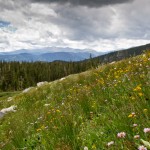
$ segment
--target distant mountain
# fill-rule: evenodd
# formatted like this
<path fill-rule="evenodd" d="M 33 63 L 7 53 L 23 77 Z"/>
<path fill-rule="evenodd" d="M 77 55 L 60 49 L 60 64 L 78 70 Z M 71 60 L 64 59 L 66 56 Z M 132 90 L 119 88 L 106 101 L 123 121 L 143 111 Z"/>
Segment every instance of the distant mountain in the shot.
<path fill-rule="evenodd" d="M 21 61 L 19 62 L 24 61 L 32 61 L 36 60 L 34 56 L 34 55 L 26 53 L 22 53 L 18 54 L 10 54 L 4 55 L 6 54 L 1 55 L 0 53 L 0 60 L 3 61 L 1 60 L 9 62 L 10 61 Z"/>
<path fill-rule="evenodd" d="M 79 61 L 90 58 L 91 57 L 89 56 L 94 57 L 104 54 L 105 53 L 103 53 L 88 49 L 82 49 L 84 50 L 78 49 L 66 48 L 54 47 L 50 47 L 48 48 L 39 49 L 29 50 L 23 49 L 15 51 L 9 52 L 0 52 L 0 60 L 7 61 L 25 61 L 29 62 L 42 61 L 51 62 L 56 60 L 69 61 Z"/>
<path fill-rule="evenodd" d="M 150 49 L 150 44 L 146 44 L 146 45 L 139 46 L 131 48 L 124 50 L 115 51 L 111 52 L 99 52 L 89 49 L 74 49 L 66 47 L 67 48 L 55 47 L 48 47 L 41 49 L 37 49 L 31 50 L 23 49 L 15 51 L 9 52 L 0 52 L 0 61 L 8 61 L 6 62 L 13 61 L 17 61 L 34 62 L 38 61 L 51 62 L 59 60 L 62 61 L 85 61 L 89 59 L 91 57 L 94 59 L 92 60 L 96 59 L 96 62 L 103 63 L 107 63 L 120 60 L 134 56 L 142 54 L 144 50 Z"/>
<path fill-rule="evenodd" d="M 52 62 L 53 61 L 57 60 L 70 61 L 76 61 L 83 60 L 87 58 L 90 58 L 90 53 L 85 52 L 81 53 L 81 52 L 76 53 L 70 52 L 56 52 L 54 53 L 46 53 L 39 55 L 38 60 L 41 61 L 46 61 L 48 60 Z M 93 58 L 95 55 L 92 54 Z"/>

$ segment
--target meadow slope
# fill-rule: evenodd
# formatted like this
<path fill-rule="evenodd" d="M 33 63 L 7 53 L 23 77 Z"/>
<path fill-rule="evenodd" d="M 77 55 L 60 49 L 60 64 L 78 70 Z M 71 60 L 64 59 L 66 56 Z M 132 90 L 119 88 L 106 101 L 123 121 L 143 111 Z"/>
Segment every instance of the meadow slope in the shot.
<path fill-rule="evenodd" d="M 79 74 L 71 75 L 63 79 L 45 84 L 39 87 L 35 87 L 25 93 L 16 94 L 11 101 L 8 101 L 6 96 L 0 99 L 0 109 L 15 105 L 17 106 L 17 112 L 10 112 L 0 119 L 0 149 L 5 150 L 15 150 L 19 149 L 30 150 L 90 150 L 137 150 L 140 145 L 148 149 L 149 143 L 143 143 L 141 139 L 150 143 L 150 72 L 150 51 L 149 51 L 142 55 L 114 63 L 101 66 L 99 68 L 87 71 Z"/>

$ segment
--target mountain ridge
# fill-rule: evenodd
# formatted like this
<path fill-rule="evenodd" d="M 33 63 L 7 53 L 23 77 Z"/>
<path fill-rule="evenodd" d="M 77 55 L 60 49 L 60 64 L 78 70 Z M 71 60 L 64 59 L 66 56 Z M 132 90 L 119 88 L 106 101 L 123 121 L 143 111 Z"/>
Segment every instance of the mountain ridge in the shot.
<path fill-rule="evenodd" d="M 66 48 L 55 47 L 33 50 L 29 50 L 25 49 L 9 52 L 0 52 L 0 61 L 7 61 L 5 62 L 17 61 L 21 62 L 22 61 L 29 62 L 33 62 L 40 61 L 44 62 L 63 61 L 85 61 L 90 58 L 94 59 L 98 59 L 100 63 L 105 63 L 119 60 L 133 56 L 139 55 L 145 51 L 146 50 L 150 49 L 150 44 L 145 44 L 147 45 L 143 45 L 130 48 L 117 51 L 102 52 L 98 52 L 90 49 L 82 49 L 84 50 L 78 49 L 74 49 L 66 47 Z"/>
<path fill-rule="evenodd" d="M 61 48 L 51 47 L 53 48 L 48 48 L 33 50 L 29 50 L 25 49 L 9 52 L 0 52 L 0 60 L 7 61 L 25 61 L 29 62 L 42 61 L 50 62 L 58 60 L 67 61 L 79 61 L 90 58 L 90 56 L 95 57 L 104 54 L 104 52 L 98 52 L 93 50 L 87 49 L 82 50 L 80 49 L 65 48 Z M 29 54 L 28 55 L 28 56 L 25 55 Z"/>

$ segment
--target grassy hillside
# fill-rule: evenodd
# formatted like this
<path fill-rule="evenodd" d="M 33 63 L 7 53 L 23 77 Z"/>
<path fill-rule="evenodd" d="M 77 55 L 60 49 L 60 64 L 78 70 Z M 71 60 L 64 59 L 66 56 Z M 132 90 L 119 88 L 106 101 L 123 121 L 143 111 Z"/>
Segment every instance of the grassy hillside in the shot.
<path fill-rule="evenodd" d="M 0 119 L 0 149 L 5 150 L 14 150 L 18 149 L 31 150 L 33 149 L 38 150 L 86 150 L 87 148 L 90 150 L 104 150 L 108 149 L 113 150 L 136 150 L 142 144 L 140 139 L 150 142 L 150 132 L 144 128 L 150 128 L 150 86 L 150 52 L 136 57 L 111 64 L 108 64 L 92 70 L 79 74 L 69 76 L 62 80 L 51 82 L 40 87 L 35 87 L 28 92 L 19 94 L 14 96 L 12 101 L 8 102 L 6 98 L 0 99 L 1 104 L 0 108 L 5 108 L 13 105 L 17 105 L 17 111 L 8 113 L 4 117 Z"/>

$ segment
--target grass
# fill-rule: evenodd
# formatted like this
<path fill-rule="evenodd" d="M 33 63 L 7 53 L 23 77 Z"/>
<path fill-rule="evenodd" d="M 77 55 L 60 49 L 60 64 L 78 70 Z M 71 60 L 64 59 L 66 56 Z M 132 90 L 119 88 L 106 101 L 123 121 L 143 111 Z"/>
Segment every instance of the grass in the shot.
<path fill-rule="evenodd" d="M 0 92 L 0 100 L 5 99 L 9 97 L 11 97 L 15 95 L 21 93 L 18 91 L 16 92 Z"/>
<path fill-rule="evenodd" d="M 3 150 L 14 150 L 18 149 L 37 150 L 83 150 L 86 146 L 90 150 L 136 150 L 141 143 L 140 139 L 143 139 L 150 142 L 150 133 L 144 133 L 143 130 L 150 127 L 150 99 L 149 101 L 150 95 L 150 52 L 136 57 L 117 62 L 113 64 L 108 64 L 92 70 L 79 74 L 67 76 L 63 81 L 58 80 L 37 88 L 36 87 L 27 93 L 21 93 L 15 96 L 11 102 L 3 101 L 1 108 L 13 105 L 17 105 L 18 109 L 17 112 L 8 114 L 0 120 L 0 148 Z M 121 132 L 125 132 L 126 136 L 123 138 L 118 138 L 117 134 Z M 114 144 L 110 146 L 106 144 L 111 141 L 114 141 Z M 140 138 L 137 139 L 134 138 L 135 135 L 140 135 Z"/>
<path fill-rule="evenodd" d="M 20 92 L 21 91 L 18 91 L 14 92 L 0 92 L 0 109 L 1 109 L 6 105 L 10 105 L 8 104 L 7 103 L 7 99 L 10 97 L 12 97 L 19 94 Z"/>

